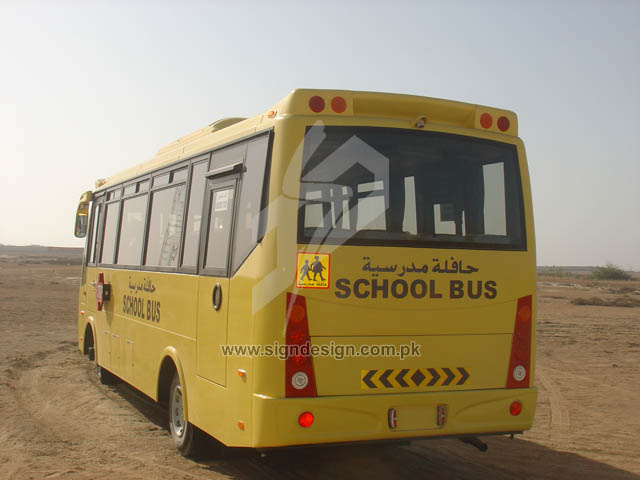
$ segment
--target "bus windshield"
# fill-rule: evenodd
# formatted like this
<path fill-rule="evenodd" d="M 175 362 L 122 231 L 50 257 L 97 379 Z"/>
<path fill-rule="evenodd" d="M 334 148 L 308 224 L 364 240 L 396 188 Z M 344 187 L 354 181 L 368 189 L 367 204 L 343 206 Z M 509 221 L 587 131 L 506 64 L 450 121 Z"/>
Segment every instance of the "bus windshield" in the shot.
<path fill-rule="evenodd" d="M 470 137 L 443 133 L 373 127 L 315 126 L 307 129 L 304 142 L 298 222 L 298 242 L 320 244 L 383 245 L 422 247 L 525 250 L 526 246 L 521 181 L 515 145 Z"/>

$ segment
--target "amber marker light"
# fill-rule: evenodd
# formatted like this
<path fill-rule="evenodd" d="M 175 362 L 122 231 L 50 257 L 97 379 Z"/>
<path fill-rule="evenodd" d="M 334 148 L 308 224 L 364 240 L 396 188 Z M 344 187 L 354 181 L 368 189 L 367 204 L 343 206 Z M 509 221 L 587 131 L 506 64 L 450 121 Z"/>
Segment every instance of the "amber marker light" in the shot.
<path fill-rule="evenodd" d="M 310 412 L 304 412 L 299 416 L 298 421 L 300 426 L 304 428 L 308 428 L 312 425 L 314 421 L 314 417 L 312 413 Z"/>

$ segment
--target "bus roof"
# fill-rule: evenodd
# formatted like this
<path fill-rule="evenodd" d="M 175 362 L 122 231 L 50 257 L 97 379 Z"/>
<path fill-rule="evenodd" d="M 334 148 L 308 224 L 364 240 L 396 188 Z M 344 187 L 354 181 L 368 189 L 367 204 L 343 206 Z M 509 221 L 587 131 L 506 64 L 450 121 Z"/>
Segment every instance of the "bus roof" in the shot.
<path fill-rule="evenodd" d="M 473 128 L 493 133 L 517 136 L 518 131 L 517 116 L 511 111 L 461 102 L 413 95 L 373 92 L 340 90 L 296 89 L 267 111 L 250 118 L 225 118 L 180 138 L 161 148 L 152 159 L 118 173 L 105 180 L 96 180 L 96 190 L 101 190 L 148 172 L 212 149 L 273 125 L 277 118 L 291 115 L 318 116 L 349 116 L 403 119 L 408 121 L 407 128 L 413 128 L 429 124 L 438 124 L 464 128 Z"/>

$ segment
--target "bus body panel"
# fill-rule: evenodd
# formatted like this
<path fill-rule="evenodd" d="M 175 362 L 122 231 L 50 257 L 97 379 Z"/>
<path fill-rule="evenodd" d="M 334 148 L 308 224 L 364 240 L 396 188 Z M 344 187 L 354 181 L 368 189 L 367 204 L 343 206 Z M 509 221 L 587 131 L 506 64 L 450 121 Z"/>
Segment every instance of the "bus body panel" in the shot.
<path fill-rule="evenodd" d="M 86 314 L 78 316 L 79 348 L 83 348 L 85 327 L 93 318 L 99 363 L 154 399 L 158 399 L 158 373 L 169 348 L 180 367 L 186 392 L 188 420 L 227 445 L 263 448 L 305 444 L 522 431 L 531 427 L 537 392 L 534 385 L 535 345 L 535 241 L 529 177 L 523 143 L 515 135 L 517 128 L 516 114 L 486 108 L 491 114 L 505 114 L 515 127 L 506 136 L 493 127 L 483 132 L 477 126 L 482 107 L 429 98 L 420 104 L 418 97 L 402 96 L 402 108 L 385 116 L 378 113 L 391 105 L 383 94 L 344 93 L 348 104 L 345 115 L 315 115 L 307 110 L 302 90 L 275 107 L 276 118 L 260 117 L 228 127 L 213 140 L 203 128 L 196 142 L 166 146 L 155 161 L 163 166 L 259 130 L 274 128 L 265 235 L 240 267 L 227 278 L 89 266 L 86 272 L 86 303 L 80 293 L 80 307 Z M 432 107 L 435 116 L 420 130 L 502 142 L 515 147 L 521 180 L 526 249 L 513 251 L 397 246 L 322 245 L 298 242 L 298 217 L 301 173 L 306 132 L 312 125 L 370 127 L 416 130 L 414 113 Z M 258 357 L 235 355 L 223 358 L 218 348 L 223 345 L 272 345 L 285 343 L 287 293 L 305 296 L 311 345 L 416 344 L 421 347 L 421 358 L 372 357 L 339 359 L 321 356 L 313 359 L 318 398 L 285 398 L 285 361 L 276 355 Z M 533 296 L 530 389 L 505 389 L 518 299 Z M 329 254 L 328 288 L 297 288 L 299 253 Z M 431 368 L 440 376 L 455 375 L 447 385 L 402 386 L 418 370 Z M 95 290 L 88 286 L 100 272 L 113 289 L 103 312 L 95 311 Z M 224 283 L 223 310 L 224 322 L 212 323 L 211 293 L 214 283 Z M 377 372 L 370 379 L 377 387 L 368 387 L 362 376 L 369 370 L 391 370 L 386 387 Z M 298 415 L 310 410 L 317 419 L 308 430 L 298 426 Z M 433 413 L 440 404 L 447 407 L 446 425 L 434 425 Z M 390 429 L 386 416 L 392 407 L 399 412 L 399 429 Z M 111 182 L 124 181 L 148 168 L 143 165 L 114 178 Z M 523 412 L 515 417 L 508 412 L 512 401 L 522 402 Z"/>
<path fill-rule="evenodd" d="M 511 390 L 489 390 L 381 395 L 377 396 L 336 396 L 312 398 L 286 399 L 255 396 L 253 417 L 260 420 L 255 426 L 252 447 L 259 448 L 341 442 L 356 442 L 374 440 L 397 440 L 415 437 L 443 436 L 473 434 L 518 433 L 530 428 L 534 416 L 537 393 L 537 388 Z M 305 411 L 313 412 L 315 419 L 314 424 L 306 429 L 299 426 L 297 422 L 298 416 Z M 441 427 L 437 425 L 436 409 L 439 404 L 447 407 L 446 423 Z M 390 429 L 388 422 L 388 410 L 394 407 L 398 412 L 398 428 Z M 524 407 L 522 413 L 516 417 L 509 414 L 509 406 L 514 401 L 520 401 Z M 413 417 L 414 422 L 408 421 L 406 416 Z M 413 412 L 420 412 L 417 420 Z"/>

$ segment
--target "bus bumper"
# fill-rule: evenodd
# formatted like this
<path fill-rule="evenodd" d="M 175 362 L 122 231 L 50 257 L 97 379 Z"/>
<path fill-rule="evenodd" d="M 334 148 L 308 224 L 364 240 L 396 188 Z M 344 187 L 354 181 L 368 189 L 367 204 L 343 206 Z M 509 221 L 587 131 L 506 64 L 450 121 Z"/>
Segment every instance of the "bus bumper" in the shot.
<path fill-rule="evenodd" d="M 534 387 L 527 389 L 511 389 L 401 394 L 334 396 L 307 398 L 275 398 L 253 395 L 253 419 L 258 421 L 254 424 L 252 448 L 266 448 L 299 445 L 380 440 L 398 440 L 436 436 L 459 436 L 517 432 L 530 429 L 534 416 L 538 389 Z M 303 412 L 311 412 L 315 420 L 311 426 L 304 428 L 297 421 Z M 515 416 L 510 413 L 510 405 L 516 401 L 522 403 L 522 411 Z M 445 413 L 444 424 L 439 425 L 438 415 L 444 406 Z M 395 428 L 391 427 L 390 412 L 393 408 L 395 415 Z"/>

